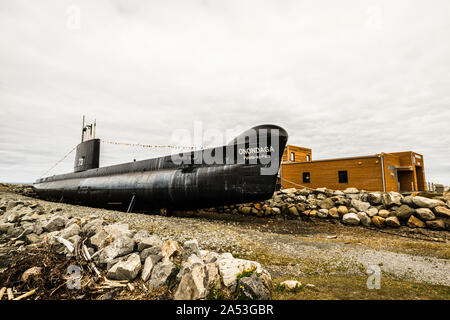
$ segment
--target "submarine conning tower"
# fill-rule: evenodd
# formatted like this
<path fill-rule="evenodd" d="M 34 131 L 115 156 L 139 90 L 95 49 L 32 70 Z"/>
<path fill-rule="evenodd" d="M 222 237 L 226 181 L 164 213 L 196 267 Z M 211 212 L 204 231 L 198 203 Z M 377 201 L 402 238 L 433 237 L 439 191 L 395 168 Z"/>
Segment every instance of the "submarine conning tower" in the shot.
<path fill-rule="evenodd" d="M 93 124 L 85 125 L 85 116 L 83 116 L 81 143 L 77 146 L 76 151 L 74 166 L 74 172 L 78 172 L 85 171 L 91 169 L 99 168 L 100 146 L 100 139 L 95 139 L 96 123 L 95 119 Z"/>

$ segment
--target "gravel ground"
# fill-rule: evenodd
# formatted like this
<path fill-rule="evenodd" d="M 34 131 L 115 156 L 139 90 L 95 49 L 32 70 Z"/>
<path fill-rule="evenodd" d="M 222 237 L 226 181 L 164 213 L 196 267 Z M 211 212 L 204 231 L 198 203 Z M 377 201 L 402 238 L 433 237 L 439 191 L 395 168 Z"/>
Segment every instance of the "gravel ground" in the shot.
<path fill-rule="evenodd" d="M 183 242 L 193 238 L 197 239 L 201 248 L 233 253 L 238 256 L 247 257 L 258 260 L 271 272 L 273 277 L 294 277 L 317 273 L 340 274 L 363 274 L 369 265 L 380 265 L 383 272 L 388 276 L 422 283 L 450 285 L 450 268 L 449 259 L 435 258 L 432 253 L 416 254 L 401 252 L 393 252 L 399 250 L 386 250 L 386 246 L 394 242 L 402 245 L 419 244 L 427 245 L 430 241 L 401 237 L 400 231 L 391 231 L 399 234 L 388 234 L 360 227 L 348 227 L 329 220 L 325 221 L 279 220 L 239 216 L 198 214 L 194 216 L 170 217 L 138 213 L 128 213 L 117 211 L 56 203 L 32 199 L 41 203 L 44 208 L 60 207 L 65 214 L 75 216 L 98 215 L 108 221 L 126 223 L 137 230 L 146 229 L 159 235 L 164 239 L 171 239 Z M 425 235 L 432 243 L 444 249 L 449 249 L 450 238 L 448 232 L 432 232 Z M 31 199 L 15 194 L 10 196 L 19 199 Z M 368 246 L 362 240 L 373 241 L 375 245 Z M 381 243 L 378 249 L 377 243 Z"/>

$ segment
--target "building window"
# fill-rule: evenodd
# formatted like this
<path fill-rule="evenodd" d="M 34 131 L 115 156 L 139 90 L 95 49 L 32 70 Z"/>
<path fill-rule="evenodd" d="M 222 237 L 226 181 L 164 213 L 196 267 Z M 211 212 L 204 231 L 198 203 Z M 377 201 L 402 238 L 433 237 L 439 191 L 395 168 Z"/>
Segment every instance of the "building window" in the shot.
<path fill-rule="evenodd" d="M 310 172 L 303 172 L 303 183 L 310 183 Z"/>
<path fill-rule="evenodd" d="M 306 161 L 309 162 L 310 160 L 310 155 L 306 155 Z"/>
<path fill-rule="evenodd" d="M 339 179 L 339 183 L 348 183 L 348 176 L 347 171 L 338 171 Z"/>
<path fill-rule="evenodd" d="M 290 161 L 295 162 L 295 154 L 296 153 L 292 152 L 290 154 Z"/>

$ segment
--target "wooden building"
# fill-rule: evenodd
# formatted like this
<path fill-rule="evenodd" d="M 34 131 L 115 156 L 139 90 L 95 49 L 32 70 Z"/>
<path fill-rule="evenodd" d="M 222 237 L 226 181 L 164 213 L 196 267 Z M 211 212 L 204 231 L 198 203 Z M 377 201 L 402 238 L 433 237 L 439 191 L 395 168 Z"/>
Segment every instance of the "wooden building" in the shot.
<path fill-rule="evenodd" d="M 401 192 L 426 190 L 426 184 L 424 170 L 424 163 L 422 155 L 411 151 L 390 153 L 383 153 L 366 156 L 318 160 L 312 160 L 311 149 L 287 145 L 283 157 L 279 175 L 282 188 L 299 187 L 305 186 L 312 188 L 325 187 L 336 190 L 341 190 L 352 187 L 369 191 L 396 191 Z"/>

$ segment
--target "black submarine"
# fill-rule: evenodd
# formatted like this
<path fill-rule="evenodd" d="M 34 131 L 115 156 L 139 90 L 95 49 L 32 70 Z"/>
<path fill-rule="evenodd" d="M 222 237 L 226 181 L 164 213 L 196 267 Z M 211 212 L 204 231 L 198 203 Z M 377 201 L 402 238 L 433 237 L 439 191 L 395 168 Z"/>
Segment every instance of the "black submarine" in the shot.
<path fill-rule="evenodd" d="M 111 203 L 120 203 L 128 206 L 128 211 L 136 203 L 147 208 L 162 209 L 192 209 L 260 201 L 271 198 L 276 188 L 278 174 L 283 152 L 289 135 L 283 128 L 270 124 L 255 126 L 241 134 L 224 146 L 173 154 L 161 157 L 103 167 L 99 167 L 101 139 L 95 138 L 96 123 L 85 126 L 83 121 L 81 143 L 77 146 L 73 173 L 55 175 L 38 179 L 33 185 L 35 191 L 40 198 L 55 201 L 98 206 L 106 206 Z"/>

